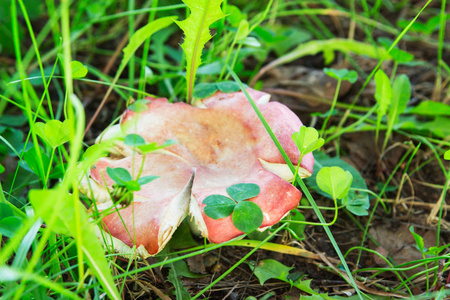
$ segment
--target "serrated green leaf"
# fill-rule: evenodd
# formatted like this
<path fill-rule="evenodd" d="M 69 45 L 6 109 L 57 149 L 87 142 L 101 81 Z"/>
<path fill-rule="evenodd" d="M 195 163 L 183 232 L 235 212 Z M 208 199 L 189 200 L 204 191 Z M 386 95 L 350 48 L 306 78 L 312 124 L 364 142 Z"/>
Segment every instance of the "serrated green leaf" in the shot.
<path fill-rule="evenodd" d="M 210 195 L 201 202 L 206 205 L 204 209 L 205 214 L 209 217 L 213 219 L 219 219 L 227 217 L 232 213 L 236 205 L 236 202 L 229 198 L 225 196 L 221 195 Z"/>
<path fill-rule="evenodd" d="M 232 221 L 236 228 L 243 232 L 247 233 L 257 229 L 262 225 L 263 219 L 263 213 L 260 207 L 255 203 L 248 201 L 242 201 L 237 204 L 234 209 L 232 216 Z"/>
<path fill-rule="evenodd" d="M 325 192 L 332 196 L 333 199 L 341 199 L 345 197 L 350 187 L 353 178 L 349 171 L 344 171 L 341 167 L 336 167 L 323 167 L 318 173 L 316 178 L 317 186 Z"/>
<path fill-rule="evenodd" d="M 69 64 L 71 64 L 72 76 L 74 78 L 83 78 L 87 75 L 88 71 L 88 70 L 81 62 L 77 61 L 73 61 Z"/>
<path fill-rule="evenodd" d="M 195 78 L 197 69 L 201 63 L 201 54 L 206 42 L 212 38 L 209 29 L 211 24 L 225 16 L 221 9 L 221 4 L 224 0 L 182 0 L 190 8 L 190 15 L 185 21 L 175 21 L 185 34 L 184 42 L 181 46 L 186 56 L 186 61 L 187 65 L 186 70 L 187 92 L 187 99 L 191 101 Z"/>
<path fill-rule="evenodd" d="M 242 201 L 258 196 L 260 192 L 260 189 L 258 185 L 253 183 L 241 183 L 230 186 L 226 190 L 229 196 L 233 199 L 238 202 Z"/>

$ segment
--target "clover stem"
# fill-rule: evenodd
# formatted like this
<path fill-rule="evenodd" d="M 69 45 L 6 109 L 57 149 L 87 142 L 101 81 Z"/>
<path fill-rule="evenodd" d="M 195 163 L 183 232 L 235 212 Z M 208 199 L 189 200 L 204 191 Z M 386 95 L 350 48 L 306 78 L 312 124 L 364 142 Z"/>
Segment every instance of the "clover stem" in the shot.
<path fill-rule="evenodd" d="M 300 162 L 301 163 L 303 156 L 301 152 L 299 158 L 298 162 L 299 162 L 296 167 L 294 177 L 292 183 L 293 181 L 294 187 L 296 184 L 296 180 L 298 175 L 298 171 L 300 166 Z"/>
<path fill-rule="evenodd" d="M 335 93 L 331 107 L 323 124 L 321 130 L 321 134 L 319 135 L 323 138 L 324 138 L 324 134 L 325 128 L 329 120 L 334 109 L 336 105 L 342 80 L 343 79 L 338 79 L 338 80 Z"/>
<path fill-rule="evenodd" d="M 335 223 L 337 219 L 338 213 L 339 208 L 337 204 L 337 200 L 333 198 L 334 204 L 335 204 L 334 207 L 335 214 L 333 220 L 329 223 L 320 223 L 301 221 L 287 220 L 281 221 L 279 222 L 291 223 L 308 225 L 312 225 L 317 226 L 317 225 L 324 226 L 331 226 Z"/>

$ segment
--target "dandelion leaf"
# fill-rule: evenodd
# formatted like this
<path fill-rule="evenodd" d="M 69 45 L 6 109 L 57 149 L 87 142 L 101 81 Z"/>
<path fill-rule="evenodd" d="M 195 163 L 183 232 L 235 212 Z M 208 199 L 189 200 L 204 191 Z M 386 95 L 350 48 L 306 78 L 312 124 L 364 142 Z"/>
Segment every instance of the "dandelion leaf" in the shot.
<path fill-rule="evenodd" d="M 184 42 L 181 46 L 185 52 L 187 64 L 186 69 L 187 91 L 188 99 L 191 99 L 195 78 L 196 72 L 201 62 L 201 53 L 205 45 L 212 37 L 209 30 L 211 24 L 225 16 L 220 7 L 223 0 L 182 0 L 190 8 L 190 15 L 185 21 L 175 21 L 185 34 Z"/>

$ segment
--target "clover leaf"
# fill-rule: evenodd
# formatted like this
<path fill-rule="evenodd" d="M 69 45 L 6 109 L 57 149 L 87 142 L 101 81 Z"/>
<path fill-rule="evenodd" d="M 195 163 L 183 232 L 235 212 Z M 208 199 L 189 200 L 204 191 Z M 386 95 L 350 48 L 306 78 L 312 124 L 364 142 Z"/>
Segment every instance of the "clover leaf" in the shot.
<path fill-rule="evenodd" d="M 353 177 L 349 171 L 344 171 L 342 168 L 333 166 L 334 167 L 323 167 L 318 173 L 316 179 L 317 184 L 320 189 L 326 193 L 332 196 L 333 200 L 342 199 L 348 194 L 351 184 L 353 180 Z"/>
<path fill-rule="evenodd" d="M 347 80 L 351 83 L 355 83 L 358 77 L 358 75 L 355 70 L 342 69 L 324 68 L 324 72 L 329 76 L 339 81 L 346 80 Z"/>
<path fill-rule="evenodd" d="M 203 200 L 203 204 L 205 204 L 204 212 L 209 217 L 213 219 L 219 219 L 227 217 L 232 214 L 232 220 L 235 227 L 241 231 L 247 233 L 257 229 L 262 225 L 263 219 L 263 214 L 261 208 L 255 203 L 250 201 L 246 201 L 259 195 L 260 189 L 258 185 L 253 183 L 241 183 L 230 186 L 226 190 L 230 198 L 222 195 L 210 195 Z"/>
<path fill-rule="evenodd" d="M 324 139 L 319 137 L 318 131 L 312 127 L 301 126 L 298 132 L 293 133 L 292 138 L 300 152 L 300 158 L 307 154 L 314 151 L 321 147 L 324 143 Z"/>

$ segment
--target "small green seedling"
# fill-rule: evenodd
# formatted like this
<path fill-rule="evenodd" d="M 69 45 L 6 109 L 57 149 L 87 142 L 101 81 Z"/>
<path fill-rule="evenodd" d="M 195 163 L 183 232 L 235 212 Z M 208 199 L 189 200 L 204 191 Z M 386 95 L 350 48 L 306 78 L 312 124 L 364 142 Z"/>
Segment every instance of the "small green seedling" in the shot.
<path fill-rule="evenodd" d="M 241 183 L 230 186 L 226 190 L 230 198 L 222 195 L 210 195 L 203 200 L 203 204 L 205 204 L 204 212 L 209 217 L 213 219 L 219 219 L 227 217 L 232 214 L 232 221 L 236 228 L 243 232 L 248 233 L 259 228 L 262 224 L 263 220 L 263 214 L 261 208 L 255 203 L 248 201 L 246 201 L 259 195 L 260 189 L 258 185 L 253 183 Z"/>
<path fill-rule="evenodd" d="M 424 255 L 428 250 L 429 249 L 425 247 L 424 241 L 422 237 L 414 231 L 414 226 L 410 226 L 410 228 L 409 229 L 413 236 L 415 240 L 417 247 L 418 250 Z"/>
<path fill-rule="evenodd" d="M 299 163 L 305 155 L 318 149 L 323 146 L 324 142 L 324 138 L 319 138 L 319 134 L 315 128 L 311 127 L 301 126 L 299 131 L 292 134 L 292 138 L 300 152 Z M 295 182 L 298 175 L 298 171 L 300 166 L 300 162 L 296 168 L 293 182 Z"/>
<path fill-rule="evenodd" d="M 113 190 L 111 193 L 111 197 L 114 203 L 118 203 L 120 202 L 122 206 L 128 206 L 133 199 L 133 192 L 140 190 L 142 185 L 146 184 L 160 177 L 151 175 L 142 177 L 134 181 L 128 170 L 124 168 L 113 168 L 107 167 L 106 172 L 115 183 L 113 186 Z"/>
<path fill-rule="evenodd" d="M 323 137 L 326 126 L 333 111 L 337 102 L 337 99 L 339 94 L 340 86 L 342 81 L 347 80 L 351 83 L 355 83 L 358 77 L 358 75 L 355 70 L 342 69 L 324 68 L 324 70 L 325 74 L 331 77 L 336 79 L 338 81 L 337 84 L 335 93 L 332 104 L 330 109 L 330 113 L 327 116 L 322 126 L 321 131 L 321 136 Z"/>
<path fill-rule="evenodd" d="M 324 142 L 324 139 L 319 137 L 318 131 L 315 128 L 311 127 L 302 126 L 298 132 L 293 133 L 292 138 L 300 152 L 300 156 L 299 161 L 307 154 L 316 150 L 323 146 Z"/>

